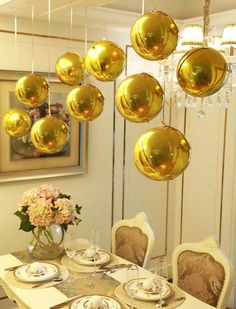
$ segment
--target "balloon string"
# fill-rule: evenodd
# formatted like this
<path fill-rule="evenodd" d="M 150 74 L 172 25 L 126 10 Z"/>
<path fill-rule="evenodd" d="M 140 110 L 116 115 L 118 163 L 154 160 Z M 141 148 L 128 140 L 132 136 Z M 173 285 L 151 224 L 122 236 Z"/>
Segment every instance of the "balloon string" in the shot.
<path fill-rule="evenodd" d="M 165 85 L 166 87 L 165 82 L 165 78 L 164 76 L 163 83 L 163 99 L 162 114 L 162 123 L 165 124 L 165 87 L 166 89 Z"/>
<path fill-rule="evenodd" d="M 107 35 L 107 11 L 105 14 L 105 25 L 104 23 L 105 30 L 104 28 L 105 32 L 105 36 L 104 38 L 106 41 Z M 107 8 L 107 1 L 105 0 L 105 11 Z"/>
<path fill-rule="evenodd" d="M 210 18 L 210 0 L 205 0 L 205 2 L 203 10 L 203 23 L 204 21 L 203 28 L 203 35 L 204 41 L 204 45 L 206 48 L 208 44 L 207 43 L 208 36 L 209 32 Z"/>
<path fill-rule="evenodd" d="M 141 10 L 142 15 L 144 15 L 145 9 L 145 0 L 142 0 L 142 12 Z"/>
<path fill-rule="evenodd" d="M 33 32 L 34 24 L 34 6 L 32 6 L 32 12 L 31 27 L 32 31 L 31 36 L 31 44 L 32 54 L 32 58 L 31 56 L 32 60 L 30 61 L 32 61 L 31 65 L 32 73 L 34 73 L 34 34 L 33 36 L 34 30 Z"/>
<path fill-rule="evenodd" d="M 49 47 L 48 58 L 49 65 L 48 78 L 49 85 L 48 94 L 48 113 L 50 117 L 51 115 L 51 99 L 50 82 L 51 73 L 50 70 L 50 49 Z M 51 14 L 51 0 L 48 0 L 48 38 L 50 38 L 50 30 Z"/>
<path fill-rule="evenodd" d="M 16 70 L 16 75 L 18 71 L 18 49 L 17 34 L 18 29 L 16 28 L 18 28 L 17 25 L 18 27 L 17 21 L 17 17 L 15 14 L 14 19 L 14 50 L 15 54 Z"/>
<path fill-rule="evenodd" d="M 84 39 L 85 43 L 84 48 L 84 58 L 86 57 L 88 46 L 88 35 L 87 20 L 87 7 L 85 4 L 85 28 Z M 84 82 L 86 85 L 87 81 L 87 75 L 85 71 L 84 76 Z"/>
<path fill-rule="evenodd" d="M 72 3 L 71 1 L 70 14 L 70 25 L 71 39 L 71 43 L 70 41 L 71 45 L 71 50 L 72 48 L 73 33 L 73 10 Z"/>

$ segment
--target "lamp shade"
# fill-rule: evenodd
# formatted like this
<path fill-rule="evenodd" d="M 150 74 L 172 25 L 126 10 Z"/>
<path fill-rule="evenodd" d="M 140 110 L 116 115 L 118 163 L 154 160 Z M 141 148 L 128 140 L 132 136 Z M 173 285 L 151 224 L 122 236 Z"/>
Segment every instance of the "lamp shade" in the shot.
<path fill-rule="evenodd" d="M 231 46 L 236 47 L 236 24 L 227 24 L 229 25 L 225 25 L 223 33 L 222 40 L 221 44 L 226 47 L 229 46 Z"/>
<path fill-rule="evenodd" d="M 182 44 L 184 46 L 189 45 L 187 46 L 195 47 L 202 46 L 203 44 L 203 29 L 201 25 L 195 24 L 189 24 L 185 26 L 183 31 Z"/>

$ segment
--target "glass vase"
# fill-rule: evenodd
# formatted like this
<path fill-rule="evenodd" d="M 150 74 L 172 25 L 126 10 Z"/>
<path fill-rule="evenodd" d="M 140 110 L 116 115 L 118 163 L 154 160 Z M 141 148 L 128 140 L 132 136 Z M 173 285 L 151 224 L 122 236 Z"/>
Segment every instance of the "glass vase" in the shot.
<path fill-rule="evenodd" d="M 55 259 L 61 256 L 64 250 L 63 245 L 64 235 L 64 231 L 60 225 L 55 223 L 45 227 L 36 227 L 32 232 L 31 236 L 28 241 L 27 245 L 27 249 L 31 257 L 35 259 L 40 260 Z"/>

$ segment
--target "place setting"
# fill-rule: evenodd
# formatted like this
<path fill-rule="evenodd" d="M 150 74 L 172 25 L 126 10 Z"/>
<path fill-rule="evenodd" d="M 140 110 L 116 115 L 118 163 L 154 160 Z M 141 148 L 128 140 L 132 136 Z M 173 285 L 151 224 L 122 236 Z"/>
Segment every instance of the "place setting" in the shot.
<path fill-rule="evenodd" d="M 129 264 L 125 264 L 122 262 L 115 256 L 105 250 L 100 248 L 100 242 L 101 238 L 100 231 L 96 228 L 91 228 L 90 233 L 90 239 L 88 243 L 84 243 L 84 248 L 79 247 L 77 241 L 69 237 L 65 243 L 65 251 L 66 255 L 62 257 L 61 263 L 69 269 L 75 271 L 82 273 L 110 273 L 114 272 L 118 269 L 122 268 L 126 268 Z"/>
<path fill-rule="evenodd" d="M 44 288 L 56 285 L 62 282 L 67 279 L 69 275 L 69 271 L 63 266 L 59 265 L 46 261 L 40 262 L 36 261 L 34 262 L 25 264 L 13 267 L 8 268 L 4 278 L 11 284 L 19 288 Z"/>
<path fill-rule="evenodd" d="M 126 278 L 126 282 L 120 285 L 116 288 L 115 293 L 116 297 L 127 304 L 131 307 L 131 309 L 135 308 L 140 309 L 152 309 L 165 307 L 166 308 L 174 308 L 180 305 L 185 299 L 184 293 L 179 289 L 168 282 L 167 279 L 168 278 L 167 271 L 165 274 L 157 268 L 156 268 L 154 276 L 146 278 L 140 278 L 138 268 L 135 264 L 127 268 Z M 162 276 L 159 275 L 160 272 Z"/>

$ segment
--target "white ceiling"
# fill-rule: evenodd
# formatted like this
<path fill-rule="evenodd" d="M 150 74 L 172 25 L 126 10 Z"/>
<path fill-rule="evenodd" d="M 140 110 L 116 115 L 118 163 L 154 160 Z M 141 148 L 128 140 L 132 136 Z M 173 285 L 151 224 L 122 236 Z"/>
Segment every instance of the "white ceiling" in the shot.
<path fill-rule="evenodd" d="M 95 15 L 94 18 L 97 18 L 103 21 L 106 7 L 110 14 L 115 15 L 116 10 L 120 10 L 133 13 L 141 13 L 142 5 L 142 0 L 51 0 L 51 20 L 55 22 L 69 23 L 71 6 L 72 6 L 74 15 L 82 18 L 74 18 L 72 22 L 76 25 L 84 24 L 85 7 L 87 7 L 88 15 Z M 145 0 L 145 11 L 158 10 L 162 10 L 171 16 L 176 19 L 183 19 L 190 18 L 202 15 L 204 0 Z M 14 15 L 31 18 L 32 14 L 32 6 L 34 6 L 35 15 L 35 19 L 47 20 L 48 16 L 48 0 L 0 0 L 0 14 Z M 236 0 L 212 0 L 211 3 L 210 12 L 213 13 L 236 9 Z M 95 8 L 99 8 L 100 16 L 94 13 Z"/>

